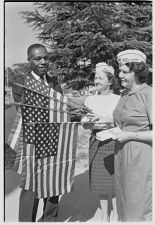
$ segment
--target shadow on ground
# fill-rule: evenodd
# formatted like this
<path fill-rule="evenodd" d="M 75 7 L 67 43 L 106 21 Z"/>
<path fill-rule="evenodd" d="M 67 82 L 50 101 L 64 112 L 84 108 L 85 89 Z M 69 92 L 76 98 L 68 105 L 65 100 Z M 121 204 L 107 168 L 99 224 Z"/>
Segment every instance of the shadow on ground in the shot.
<path fill-rule="evenodd" d="M 99 206 L 99 202 L 97 196 L 89 190 L 88 175 L 88 169 L 86 172 L 76 176 L 75 178 L 74 189 L 73 191 L 67 194 L 63 195 L 60 201 L 59 206 L 59 210 L 57 222 L 62 222 L 67 220 L 69 222 L 76 222 L 74 221 L 85 222 L 92 218 L 96 210 Z"/>

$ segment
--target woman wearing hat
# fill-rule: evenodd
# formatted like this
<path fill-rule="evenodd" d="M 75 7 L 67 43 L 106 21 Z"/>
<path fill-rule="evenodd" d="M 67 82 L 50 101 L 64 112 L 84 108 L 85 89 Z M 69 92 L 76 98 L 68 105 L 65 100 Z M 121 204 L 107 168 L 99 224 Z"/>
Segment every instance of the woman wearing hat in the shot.
<path fill-rule="evenodd" d="M 112 93 L 111 88 L 114 78 L 114 71 L 113 67 L 109 66 L 105 63 L 98 63 L 96 66 L 96 70 L 94 83 L 97 94 L 92 96 L 87 97 L 85 101 L 85 106 L 89 108 L 92 112 L 82 119 L 82 122 L 84 122 L 83 127 L 86 129 L 91 129 L 92 133 L 90 138 L 89 147 L 89 182 L 91 190 L 97 194 L 99 198 L 101 209 L 101 221 L 109 221 L 108 206 L 109 199 L 113 206 L 113 220 L 117 221 L 116 199 L 115 195 L 114 172 L 114 148 L 115 142 L 111 139 L 106 140 L 101 142 L 96 139 L 96 134 L 102 130 L 106 130 L 114 126 L 113 121 L 112 113 L 117 104 L 120 97 Z M 94 218 L 98 215 L 98 210 L 97 209 Z"/>
<path fill-rule="evenodd" d="M 152 88 L 146 84 L 148 73 L 148 67 L 146 63 L 146 58 L 145 54 L 137 50 L 125 50 L 127 51 L 120 52 L 117 57 L 119 64 L 119 77 L 121 81 L 121 85 L 125 88 L 125 90 L 120 99 L 118 104 L 115 109 L 113 114 L 115 123 L 121 130 L 119 133 L 113 133 L 113 139 L 116 140 L 115 153 L 115 167 L 116 189 L 116 193 L 118 216 L 121 221 L 151 221 L 152 207 L 151 202 L 152 198 L 152 123 L 151 108 L 152 102 L 151 98 L 152 94 Z"/>

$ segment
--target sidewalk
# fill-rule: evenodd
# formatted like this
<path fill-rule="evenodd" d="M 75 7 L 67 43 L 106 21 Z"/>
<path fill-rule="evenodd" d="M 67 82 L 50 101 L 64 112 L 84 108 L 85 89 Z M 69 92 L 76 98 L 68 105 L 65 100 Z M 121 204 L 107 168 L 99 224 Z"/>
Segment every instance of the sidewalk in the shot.
<path fill-rule="evenodd" d="M 81 171 L 77 167 L 75 179 L 74 190 L 71 192 L 62 196 L 61 196 L 59 204 L 59 211 L 58 215 L 57 222 L 63 222 L 65 221 L 70 222 L 74 222 L 78 221 L 81 222 L 85 222 L 92 218 L 98 206 L 98 203 L 97 196 L 90 191 L 88 185 L 88 170 L 81 169 Z M 18 214 L 19 202 L 20 188 L 18 188 L 19 180 L 19 176 L 15 172 L 10 170 L 6 170 L 5 177 L 5 183 L 6 181 L 5 188 L 5 222 L 18 222 Z M 39 204 L 37 219 L 39 219 L 42 214 L 42 209 L 43 205 L 41 200 Z"/>

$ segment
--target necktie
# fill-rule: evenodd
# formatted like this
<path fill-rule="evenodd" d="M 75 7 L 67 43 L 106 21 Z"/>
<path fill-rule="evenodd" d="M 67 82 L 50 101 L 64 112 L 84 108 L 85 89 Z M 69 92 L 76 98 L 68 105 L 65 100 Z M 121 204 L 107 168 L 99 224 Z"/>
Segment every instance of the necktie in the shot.
<path fill-rule="evenodd" d="M 45 85 L 48 86 L 47 80 L 46 80 L 45 76 L 40 76 L 40 82 Z"/>
<path fill-rule="evenodd" d="M 40 80 L 41 84 L 45 84 L 45 81 L 44 76 L 40 76 Z"/>

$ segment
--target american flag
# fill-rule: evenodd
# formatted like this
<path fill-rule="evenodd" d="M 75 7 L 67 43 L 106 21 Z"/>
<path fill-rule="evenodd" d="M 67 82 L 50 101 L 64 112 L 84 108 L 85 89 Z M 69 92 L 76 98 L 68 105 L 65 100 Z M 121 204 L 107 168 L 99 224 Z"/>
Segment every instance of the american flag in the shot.
<path fill-rule="evenodd" d="M 10 147 L 16 152 L 17 152 L 20 139 L 21 130 L 22 122 L 22 118 L 20 110 L 19 112 L 18 110 L 12 127 L 10 134 L 9 134 L 7 142 Z"/>
<path fill-rule="evenodd" d="M 10 147 L 16 152 L 16 158 L 14 166 L 14 168 L 17 172 L 17 173 L 21 174 L 22 170 L 22 163 L 23 157 L 22 159 L 23 153 L 23 136 L 22 123 L 22 119 L 21 112 L 22 111 L 18 110 L 16 115 L 15 120 L 12 127 L 10 134 L 9 134 L 7 142 Z"/>
<path fill-rule="evenodd" d="M 34 191 L 38 198 L 47 198 L 45 197 L 60 195 L 71 191 L 74 180 L 74 172 L 76 156 L 77 133 L 78 129 L 78 123 L 56 123 L 58 124 L 49 123 L 42 126 L 38 123 L 36 126 L 38 130 L 41 130 L 40 135 L 45 128 L 46 127 L 52 134 L 53 130 L 53 126 L 57 127 L 54 134 L 56 139 L 55 143 L 55 147 L 52 148 L 52 151 L 48 151 L 49 148 L 43 148 L 45 152 L 39 150 L 41 149 L 46 141 L 50 137 L 44 137 L 42 145 L 41 147 L 37 137 L 36 144 L 24 144 L 23 154 L 27 162 L 27 166 L 23 168 L 22 175 L 22 180 L 21 187 L 27 190 Z"/>
<path fill-rule="evenodd" d="M 25 85 L 26 89 L 24 89 L 24 104 L 33 106 L 33 112 L 35 107 L 41 107 L 43 112 L 47 113 L 47 109 L 48 111 L 48 122 L 66 122 L 70 121 L 69 106 L 70 103 L 68 98 L 65 96 L 57 92 L 53 89 L 48 87 L 46 84 L 38 82 L 34 79 L 27 77 L 25 81 Z M 41 111 L 37 109 L 39 108 L 36 108 L 36 112 L 38 110 L 38 114 Z M 40 122 L 41 122 L 43 118 L 42 118 Z"/>
<path fill-rule="evenodd" d="M 43 198 L 62 194 L 70 191 L 74 180 L 74 173 L 76 150 L 76 145 L 78 125 L 77 123 L 69 123 L 68 103 L 68 99 L 64 96 L 45 85 L 28 77 L 25 83 L 23 104 L 21 104 L 22 120 L 22 125 L 20 125 L 20 135 L 16 139 L 17 147 L 17 155 L 15 165 L 17 172 L 21 173 L 21 187 L 28 190 L 34 191 L 38 198 Z M 14 149 L 12 141 L 16 135 L 15 128 L 12 136 L 10 136 L 10 146 Z"/>

